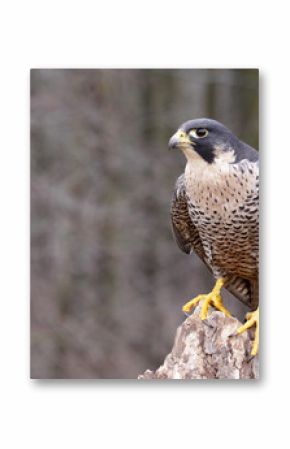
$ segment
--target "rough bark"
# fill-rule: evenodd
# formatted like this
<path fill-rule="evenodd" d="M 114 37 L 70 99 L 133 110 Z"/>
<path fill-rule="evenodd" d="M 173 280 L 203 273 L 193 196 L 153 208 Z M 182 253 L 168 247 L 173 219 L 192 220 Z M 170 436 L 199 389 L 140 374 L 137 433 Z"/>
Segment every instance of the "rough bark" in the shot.
<path fill-rule="evenodd" d="M 177 330 L 174 345 L 171 352 L 165 359 L 163 364 L 154 372 L 150 370 L 146 370 L 138 379 L 252 379 L 258 379 L 259 375 L 259 363 L 258 356 L 254 357 L 250 354 L 253 342 L 254 330 L 251 330 L 240 335 L 236 335 L 236 331 L 241 324 L 238 320 L 232 317 L 226 317 L 223 313 L 210 309 L 207 320 L 202 321 L 199 316 L 201 307 L 197 307 L 192 315 L 187 318 Z"/>

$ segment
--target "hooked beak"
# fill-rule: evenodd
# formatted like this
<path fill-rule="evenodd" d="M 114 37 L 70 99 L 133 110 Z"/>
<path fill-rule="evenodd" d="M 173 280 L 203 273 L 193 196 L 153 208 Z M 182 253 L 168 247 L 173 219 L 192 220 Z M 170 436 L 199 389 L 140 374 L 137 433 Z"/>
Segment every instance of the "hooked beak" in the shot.
<path fill-rule="evenodd" d="M 185 132 L 181 130 L 179 130 L 170 138 L 169 143 L 169 149 L 176 149 L 181 148 L 190 144 L 190 142 Z"/>

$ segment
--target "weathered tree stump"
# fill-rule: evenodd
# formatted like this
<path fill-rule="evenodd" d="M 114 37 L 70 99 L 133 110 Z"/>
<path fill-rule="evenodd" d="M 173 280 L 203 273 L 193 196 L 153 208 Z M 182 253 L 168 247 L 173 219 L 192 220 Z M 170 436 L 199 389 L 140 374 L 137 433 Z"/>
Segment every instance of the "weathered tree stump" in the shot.
<path fill-rule="evenodd" d="M 254 333 L 254 329 L 237 336 L 236 331 L 241 324 L 238 320 L 232 317 L 227 317 L 221 312 L 210 309 L 209 314 L 207 319 L 203 321 L 200 318 L 200 306 L 195 309 L 192 315 L 185 320 L 177 330 L 174 345 L 171 352 L 165 359 L 163 364 L 154 372 L 150 370 L 146 370 L 138 379 L 252 379 L 258 379 L 259 375 L 259 361 L 258 356 L 255 357 L 251 356 L 251 351 Z"/>

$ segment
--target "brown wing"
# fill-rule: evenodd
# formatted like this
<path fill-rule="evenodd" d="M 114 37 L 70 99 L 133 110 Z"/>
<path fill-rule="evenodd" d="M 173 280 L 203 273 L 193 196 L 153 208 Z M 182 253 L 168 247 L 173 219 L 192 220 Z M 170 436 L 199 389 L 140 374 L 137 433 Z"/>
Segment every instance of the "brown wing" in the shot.
<path fill-rule="evenodd" d="M 185 192 L 184 175 L 182 175 L 177 179 L 171 205 L 171 217 L 173 233 L 180 249 L 187 254 L 190 254 L 194 250 L 200 258 L 205 262 L 205 256 L 203 246 L 197 229 L 192 222 L 189 215 L 186 193 Z"/>

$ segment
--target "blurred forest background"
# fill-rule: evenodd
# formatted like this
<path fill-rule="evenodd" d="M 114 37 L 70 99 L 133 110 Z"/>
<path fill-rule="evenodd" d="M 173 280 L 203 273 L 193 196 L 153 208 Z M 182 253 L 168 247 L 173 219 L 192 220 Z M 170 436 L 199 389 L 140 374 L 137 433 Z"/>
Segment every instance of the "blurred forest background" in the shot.
<path fill-rule="evenodd" d="M 172 346 L 176 328 L 184 318 L 180 308 L 188 299 L 213 287 L 213 279 L 198 258 L 185 255 L 178 248 L 171 234 L 169 208 L 175 180 L 185 167 L 184 155 L 167 151 L 168 140 L 182 122 L 192 118 L 207 117 L 219 120 L 250 145 L 258 148 L 258 70 L 104 70 L 36 70 L 31 71 L 31 361 L 31 377 L 37 378 L 135 378 L 147 368 L 157 369 Z M 237 300 L 224 293 L 225 301 L 232 312 L 242 318 L 245 311 Z"/>

